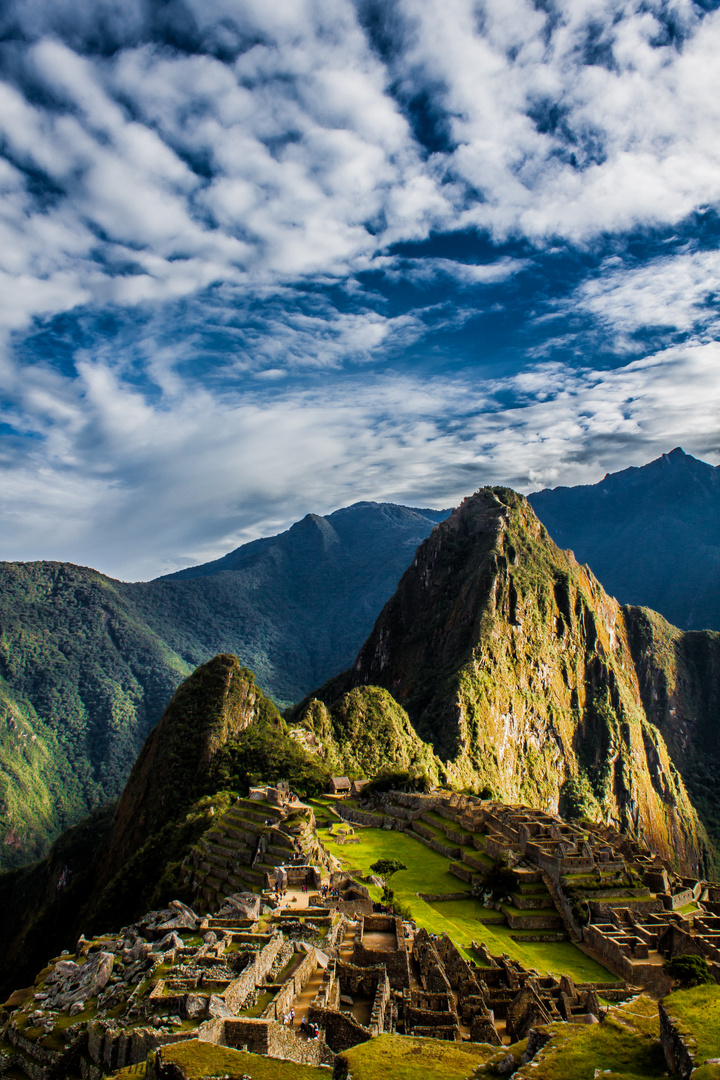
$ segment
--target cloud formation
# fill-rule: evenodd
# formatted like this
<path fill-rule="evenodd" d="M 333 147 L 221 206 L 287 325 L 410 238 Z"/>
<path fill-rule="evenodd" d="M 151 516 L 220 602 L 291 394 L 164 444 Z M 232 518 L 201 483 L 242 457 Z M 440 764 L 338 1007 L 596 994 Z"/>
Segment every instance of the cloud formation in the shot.
<path fill-rule="evenodd" d="M 2 554 L 7 558 L 63 557 L 133 577 L 161 572 L 288 523 L 305 510 L 330 510 L 359 498 L 390 498 L 447 506 L 484 480 L 532 486 L 594 479 L 612 467 L 639 463 L 678 444 L 714 459 L 720 172 L 719 10 L 690 0 L 397 0 L 202 0 L 88 0 L 8 0 L 0 13 L 0 379 L 4 405 Z"/>

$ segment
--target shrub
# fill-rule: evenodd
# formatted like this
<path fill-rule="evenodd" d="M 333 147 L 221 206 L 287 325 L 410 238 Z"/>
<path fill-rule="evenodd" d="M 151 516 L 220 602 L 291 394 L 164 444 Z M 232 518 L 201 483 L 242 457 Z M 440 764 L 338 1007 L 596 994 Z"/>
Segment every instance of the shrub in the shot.
<path fill-rule="evenodd" d="M 600 820 L 601 812 L 600 807 L 587 775 L 582 774 L 576 778 L 570 778 L 561 786 L 559 802 L 559 813 L 564 817 L 570 820 L 577 820 L 586 819 L 592 821 Z"/>
<path fill-rule="evenodd" d="M 405 902 L 394 900 L 392 906 L 394 914 L 409 922 L 414 919 L 410 906 Z"/>
<path fill-rule="evenodd" d="M 714 981 L 709 971 L 707 961 L 705 957 L 693 955 L 679 955 L 664 963 L 664 971 L 683 988 L 689 988 L 710 983 Z"/>

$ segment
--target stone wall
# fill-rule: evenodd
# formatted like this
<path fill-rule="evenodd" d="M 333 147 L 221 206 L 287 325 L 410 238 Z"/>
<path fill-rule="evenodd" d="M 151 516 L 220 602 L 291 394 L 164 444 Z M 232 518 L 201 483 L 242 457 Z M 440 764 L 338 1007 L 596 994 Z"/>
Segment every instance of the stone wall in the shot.
<path fill-rule="evenodd" d="M 402 919 L 398 917 L 382 915 L 365 915 L 359 919 L 352 956 L 352 964 L 361 967 L 372 967 L 381 965 L 386 968 L 391 986 L 395 988 L 404 988 L 410 986 L 410 966 L 409 957 Z M 395 950 L 391 951 L 369 948 L 362 942 L 365 931 L 372 932 L 392 932 L 395 937 Z"/>
<path fill-rule="evenodd" d="M 195 1038 L 195 1031 L 164 1033 L 152 1028 L 135 1028 L 130 1031 L 117 1027 L 110 1021 L 99 1020 L 88 1023 L 88 1054 L 92 1062 L 104 1072 L 110 1072 L 145 1061 L 149 1053 L 162 1046 Z"/>
<path fill-rule="evenodd" d="M 687 888 L 671 895 L 665 894 L 663 897 L 664 906 L 666 910 L 675 910 L 691 902 L 695 899 L 692 889 Z"/>
<path fill-rule="evenodd" d="M 222 995 L 228 1007 L 234 1012 L 238 1012 L 250 992 L 256 987 L 263 983 L 283 943 L 282 934 L 276 934 L 271 937 L 260 951 L 255 953 L 239 977 L 231 982 Z"/>
<path fill-rule="evenodd" d="M 377 828 L 381 828 L 386 824 L 390 827 L 392 827 L 393 822 L 391 817 L 365 811 L 361 811 L 347 806 L 341 803 L 337 803 L 334 808 L 339 815 L 345 820 L 353 823 L 371 826 Z"/>
<path fill-rule="evenodd" d="M 331 1064 L 335 1056 L 328 1053 L 324 1040 L 301 1040 L 294 1030 L 273 1020 L 260 1018 L 237 1018 L 224 1021 L 223 1043 L 234 1049 L 246 1049 L 250 1052 L 276 1058 L 286 1059 L 301 1064 Z"/>
<path fill-rule="evenodd" d="M 308 1015 L 308 1019 L 323 1029 L 325 1041 L 328 1047 L 336 1054 L 348 1049 L 371 1038 L 371 1031 L 360 1024 L 351 1017 L 335 1010 L 326 1010 L 311 1006 Z"/>
<path fill-rule="evenodd" d="M 685 1080 L 689 1078 L 695 1066 L 695 1054 L 696 1046 L 693 1040 L 682 1034 L 679 1029 L 678 1021 L 668 1013 L 664 1005 L 659 1002 L 660 1036 L 668 1071 L 674 1075 L 678 1074 Z"/>
<path fill-rule="evenodd" d="M 282 986 L 278 993 L 270 1003 L 263 1014 L 263 1018 L 278 1019 L 288 1012 L 297 997 L 305 987 L 318 966 L 317 955 L 313 952 L 308 953 L 294 972 Z"/>

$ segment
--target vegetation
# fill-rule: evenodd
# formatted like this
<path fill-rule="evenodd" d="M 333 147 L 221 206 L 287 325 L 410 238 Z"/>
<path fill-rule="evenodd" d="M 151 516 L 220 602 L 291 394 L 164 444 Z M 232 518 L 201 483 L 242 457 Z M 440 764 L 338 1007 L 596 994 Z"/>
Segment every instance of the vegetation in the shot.
<path fill-rule="evenodd" d="M 720 987 L 716 982 L 687 989 L 675 991 L 661 1000 L 669 1015 L 682 1034 L 693 1040 L 696 1045 L 696 1057 L 699 1064 L 709 1059 L 720 1057 Z M 700 1073 L 693 1074 L 700 1080 Z"/>
<path fill-rule="evenodd" d="M 598 821 L 601 817 L 601 808 L 589 779 L 584 772 L 575 777 L 571 777 L 567 779 L 560 790 L 560 794 L 558 810 L 561 815 L 570 820 L 581 820 Z"/>
<path fill-rule="evenodd" d="M 379 876 L 383 878 L 385 882 L 394 874 L 401 870 L 406 870 L 407 866 L 399 860 L 395 859 L 380 859 L 369 867 Z"/>
<path fill-rule="evenodd" d="M 664 963 L 663 967 L 666 973 L 683 988 L 690 988 L 707 984 L 714 983 L 714 979 L 710 973 L 706 957 L 694 955 L 678 955 Z"/>
<path fill-rule="evenodd" d="M 425 790 L 437 783 L 440 775 L 438 763 L 431 748 L 419 738 L 412 726 L 405 711 L 386 690 L 375 686 L 355 687 L 338 697 L 329 708 L 315 697 L 303 703 L 291 713 L 290 719 L 309 732 L 320 741 L 331 765 L 341 774 L 353 777 L 378 777 L 374 790 L 389 790 L 382 785 L 398 779 L 412 790 Z M 393 773 L 387 773 L 387 761 L 394 762 Z"/>
<path fill-rule="evenodd" d="M 345 1080 L 350 1075 L 356 1080 L 375 1080 L 383 1076 L 397 1080 L 468 1080 L 474 1075 L 479 1063 L 493 1055 L 496 1049 L 487 1045 L 454 1043 L 428 1038 L 381 1035 L 344 1052 L 333 1074 L 336 1080 Z"/>
<path fill-rule="evenodd" d="M 121 584 L 90 570 L 59 563 L 1 563 L 0 568 L 0 834 L 0 868 L 18 866 L 42 855 L 58 833 L 121 794 L 129 767 L 179 682 L 192 668 L 153 632 L 128 602 Z"/>
<path fill-rule="evenodd" d="M 163 1064 L 175 1066 L 175 1071 L 189 1080 L 205 1080 L 209 1077 L 248 1077 L 252 1080 L 328 1080 L 328 1070 L 323 1068 L 296 1064 L 292 1062 L 275 1059 L 192 1039 L 161 1050 Z"/>
<path fill-rule="evenodd" d="M 552 1040 L 544 1047 L 539 1058 L 533 1061 L 532 1080 L 587 1080 L 597 1073 L 610 1080 L 653 1080 L 667 1075 L 667 1068 L 659 1038 L 659 1024 L 657 1003 L 645 995 L 611 1010 L 603 1023 L 589 1026 L 570 1024 L 550 1024 L 547 1029 Z M 478 1070 L 478 1077 L 499 1075 L 496 1069 L 489 1065 Z"/>
<path fill-rule="evenodd" d="M 433 786 L 433 779 L 425 773 L 383 768 L 378 774 L 366 784 L 362 791 L 362 798 L 364 799 L 393 790 L 396 791 L 425 793 L 431 790 Z"/>

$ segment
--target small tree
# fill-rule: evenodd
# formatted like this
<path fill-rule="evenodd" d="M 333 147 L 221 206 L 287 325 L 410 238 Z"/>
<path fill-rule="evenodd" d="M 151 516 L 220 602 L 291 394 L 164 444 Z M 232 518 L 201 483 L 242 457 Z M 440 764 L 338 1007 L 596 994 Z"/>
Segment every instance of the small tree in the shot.
<path fill-rule="evenodd" d="M 664 971 L 680 984 L 683 989 L 711 983 L 714 981 L 709 971 L 706 958 L 702 956 L 684 954 L 677 956 L 670 960 L 666 961 L 663 967 Z"/>
<path fill-rule="evenodd" d="M 370 869 L 374 871 L 377 875 L 383 878 L 385 885 L 392 875 L 401 870 L 407 869 L 406 865 L 399 860 L 389 859 L 380 859 L 370 866 Z"/>
<path fill-rule="evenodd" d="M 407 869 L 406 865 L 399 860 L 389 859 L 380 859 L 371 865 L 370 869 L 383 879 L 383 884 L 382 901 L 386 904 L 392 904 L 394 897 L 394 891 L 388 887 L 388 882 L 389 878 L 398 871 Z"/>

